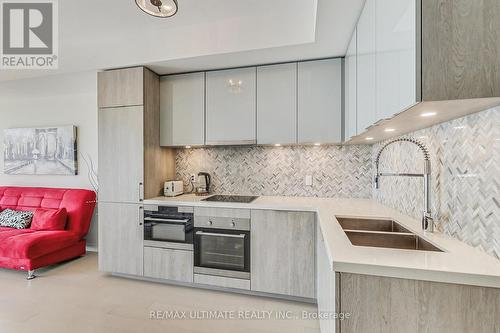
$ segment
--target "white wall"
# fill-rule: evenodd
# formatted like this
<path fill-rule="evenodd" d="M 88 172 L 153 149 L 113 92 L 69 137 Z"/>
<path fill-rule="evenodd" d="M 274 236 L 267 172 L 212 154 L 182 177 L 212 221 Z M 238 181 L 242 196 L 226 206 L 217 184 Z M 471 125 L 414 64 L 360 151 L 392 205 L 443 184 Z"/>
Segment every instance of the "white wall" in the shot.
<path fill-rule="evenodd" d="M 3 174 L 3 158 L 0 158 L 0 185 L 31 186 L 39 186 L 69 188 L 81 188 L 92 189 L 87 174 L 88 169 L 82 158 L 82 154 L 89 155 L 97 168 L 98 148 L 97 137 L 97 91 L 96 72 L 87 72 L 78 74 L 49 76 L 35 79 L 0 82 L 0 142 L 3 150 L 3 128 L 28 127 L 62 125 L 77 125 L 78 139 L 78 167 L 79 171 L 77 176 L 42 176 L 8 175 Z M 90 246 L 95 246 L 97 242 L 97 220 L 94 216 L 89 235 L 87 239 Z"/>

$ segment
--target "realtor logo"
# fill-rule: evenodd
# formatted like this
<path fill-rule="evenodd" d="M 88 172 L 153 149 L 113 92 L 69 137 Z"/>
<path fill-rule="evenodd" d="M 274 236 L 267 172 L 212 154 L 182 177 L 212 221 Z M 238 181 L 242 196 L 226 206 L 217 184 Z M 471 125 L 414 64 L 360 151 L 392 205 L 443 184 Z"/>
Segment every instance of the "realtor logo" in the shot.
<path fill-rule="evenodd" d="M 58 37 L 57 4 L 56 0 L 36 0 L 26 1 L 0 0 L 1 8 L 1 12 L 0 16 L 2 20 L 1 47 L 2 45 L 0 69 L 56 69 L 58 65 Z"/>

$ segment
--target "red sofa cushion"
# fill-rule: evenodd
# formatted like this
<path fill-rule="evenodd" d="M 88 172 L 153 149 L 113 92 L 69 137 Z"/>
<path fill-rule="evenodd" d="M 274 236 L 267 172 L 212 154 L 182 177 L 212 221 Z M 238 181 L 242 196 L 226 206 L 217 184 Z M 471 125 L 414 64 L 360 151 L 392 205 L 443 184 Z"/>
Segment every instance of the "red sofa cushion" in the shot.
<path fill-rule="evenodd" d="M 38 208 L 54 209 L 65 208 L 67 212 L 67 221 L 65 230 L 70 231 L 78 235 L 83 240 L 88 231 L 95 205 L 96 197 L 95 192 L 87 190 L 75 189 L 42 188 L 22 187 L 0 187 L 0 209 L 10 208 L 20 210 L 34 210 Z"/>
<path fill-rule="evenodd" d="M 67 213 L 65 208 L 56 209 L 58 210 L 53 209 L 37 208 L 34 212 L 34 214 L 31 225 L 31 230 L 37 230 L 41 231 L 43 230 L 47 231 L 64 230 L 66 225 Z"/>
<path fill-rule="evenodd" d="M 79 235 L 68 231 L 37 231 L 29 229 L 0 228 L 0 257 L 5 257 L 21 259 L 22 258 L 36 258 L 65 248 L 79 241 Z"/>

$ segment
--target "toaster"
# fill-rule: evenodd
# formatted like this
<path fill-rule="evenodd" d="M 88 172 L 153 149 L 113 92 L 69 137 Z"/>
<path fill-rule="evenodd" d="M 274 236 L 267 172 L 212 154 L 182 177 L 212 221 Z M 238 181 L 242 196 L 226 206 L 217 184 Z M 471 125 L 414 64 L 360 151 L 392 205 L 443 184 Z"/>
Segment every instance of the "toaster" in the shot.
<path fill-rule="evenodd" d="M 183 181 L 168 181 L 164 183 L 164 196 L 170 197 L 177 196 L 183 194 Z"/>

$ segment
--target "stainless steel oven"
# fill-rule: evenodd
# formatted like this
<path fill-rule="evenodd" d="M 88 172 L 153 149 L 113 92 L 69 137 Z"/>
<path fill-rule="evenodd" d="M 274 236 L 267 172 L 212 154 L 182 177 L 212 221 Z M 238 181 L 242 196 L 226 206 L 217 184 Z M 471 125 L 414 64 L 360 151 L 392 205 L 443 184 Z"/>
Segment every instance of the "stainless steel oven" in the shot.
<path fill-rule="evenodd" d="M 198 274 L 212 275 L 244 279 L 250 279 L 250 219 L 217 217 L 197 217 L 195 222 L 194 237 L 194 261 L 195 263 L 194 272 Z"/>
<path fill-rule="evenodd" d="M 193 207 L 172 207 L 162 206 L 146 205 L 144 208 L 144 238 L 145 242 L 167 242 L 184 243 L 193 244 Z"/>

